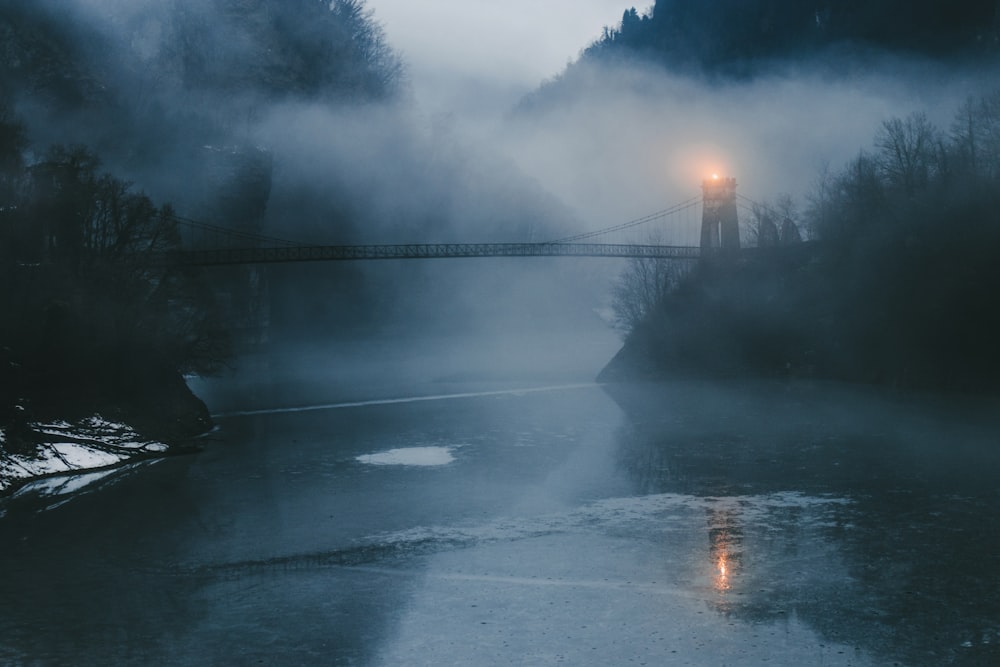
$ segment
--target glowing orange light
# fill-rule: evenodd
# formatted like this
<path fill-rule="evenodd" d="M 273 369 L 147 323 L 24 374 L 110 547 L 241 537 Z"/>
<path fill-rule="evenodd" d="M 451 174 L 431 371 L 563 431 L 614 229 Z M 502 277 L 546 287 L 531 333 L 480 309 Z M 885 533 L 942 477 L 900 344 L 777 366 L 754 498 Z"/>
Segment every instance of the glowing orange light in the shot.
<path fill-rule="evenodd" d="M 719 177 L 717 173 L 713 173 L 712 175 L 712 179 L 714 180 L 718 180 Z"/>
<path fill-rule="evenodd" d="M 713 585 L 716 591 L 720 593 L 724 593 L 732 589 L 732 584 L 729 577 L 730 571 L 728 554 L 723 553 L 718 556 L 716 563 L 716 575 L 714 579 Z"/>

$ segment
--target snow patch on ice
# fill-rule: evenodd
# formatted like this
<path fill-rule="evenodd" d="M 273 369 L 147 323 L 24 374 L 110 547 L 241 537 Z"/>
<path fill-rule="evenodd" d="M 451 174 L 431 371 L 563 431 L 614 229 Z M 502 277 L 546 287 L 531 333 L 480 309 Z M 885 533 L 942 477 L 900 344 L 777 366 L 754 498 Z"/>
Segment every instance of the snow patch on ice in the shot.
<path fill-rule="evenodd" d="M 54 443 L 49 445 L 66 464 L 75 469 L 86 468 L 97 468 L 112 465 L 122 460 L 121 456 L 87 446 L 73 443 Z"/>
<path fill-rule="evenodd" d="M 36 477 L 112 466 L 126 461 L 139 454 L 157 454 L 166 452 L 169 448 L 166 444 L 145 439 L 127 424 L 107 420 L 97 414 L 72 424 L 62 420 L 31 424 L 32 429 L 44 439 L 31 454 L 0 454 L 0 491 L 19 481 Z M 0 445 L 4 444 L 6 436 L 0 429 Z"/>
<path fill-rule="evenodd" d="M 373 454 L 357 456 L 356 460 L 362 463 L 372 465 L 436 466 L 446 465 L 456 460 L 451 452 L 453 447 L 427 446 L 393 449 Z"/>
<path fill-rule="evenodd" d="M 10 483 L 2 477 L 9 477 L 17 479 L 25 479 L 31 477 L 83 469 L 106 467 L 115 464 L 129 457 L 124 454 L 117 454 L 74 443 L 53 443 L 38 445 L 34 456 L 20 455 L 10 455 L 0 468 L 0 489 Z"/>
<path fill-rule="evenodd" d="M 129 425 L 104 419 L 101 415 L 96 414 L 71 425 L 64 421 L 57 421 L 49 423 L 35 425 L 36 430 L 48 435 L 59 436 L 69 436 L 75 439 L 92 440 L 100 444 L 118 447 L 145 449 L 152 451 L 163 451 L 150 447 L 163 444 L 149 441 L 144 439 Z"/>

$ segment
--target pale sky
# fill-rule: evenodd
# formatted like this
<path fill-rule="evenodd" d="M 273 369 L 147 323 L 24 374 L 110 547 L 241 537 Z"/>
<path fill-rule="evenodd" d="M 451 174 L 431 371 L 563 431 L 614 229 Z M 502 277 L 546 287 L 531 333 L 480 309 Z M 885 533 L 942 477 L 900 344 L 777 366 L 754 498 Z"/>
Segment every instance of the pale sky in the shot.
<path fill-rule="evenodd" d="M 642 11 L 647 6 L 623 0 L 421 0 L 368 0 L 367 5 L 384 28 L 389 42 L 406 60 L 417 101 L 429 111 L 475 112 L 513 103 L 544 80 L 558 74 L 582 49 L 599 36 L 604 25 L 616 25 L 627 8 L 635 6 Z"/>

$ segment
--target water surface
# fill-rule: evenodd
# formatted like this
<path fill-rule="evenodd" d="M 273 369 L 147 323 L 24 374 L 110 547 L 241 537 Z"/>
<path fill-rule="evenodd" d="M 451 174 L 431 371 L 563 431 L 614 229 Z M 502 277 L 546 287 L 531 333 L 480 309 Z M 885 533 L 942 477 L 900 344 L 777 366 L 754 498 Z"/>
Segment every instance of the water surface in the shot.
<path fill-rule="evenodd" d="M 687 381 L 607 388 L 588 383 L 594 359 L 581 352 L 578 372 L 541 367 L 497 377 L 443 355 L 437 375 L 422 361 L 411 373 L 354 385 L 335 377 L 325 389 L 316 359 L 302 367 L 302 384 L 296 385 L 294 368 L 262 373 L 253 393 L 248 376 L 213 390 L 221 434 L 201 454 L 164 460 L 94 479 L 90 486 L 47 484 L 48 492 L 25 493 L 4 502 L 0 522 L 0 660 L 3 664 L 600 665 L 758 665 L 982 665 L 1000 662 L 1000 580 L 992 565 L 999 546 L 995 402 L 903 397 L 857 387 L 803 383 Z"/>

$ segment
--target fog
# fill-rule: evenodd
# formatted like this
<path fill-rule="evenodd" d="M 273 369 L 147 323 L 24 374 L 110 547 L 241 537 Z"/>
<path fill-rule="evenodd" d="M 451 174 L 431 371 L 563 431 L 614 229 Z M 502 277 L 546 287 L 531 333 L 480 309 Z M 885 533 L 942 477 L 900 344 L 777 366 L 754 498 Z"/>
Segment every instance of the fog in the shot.
<path fill-rule="evenodd" d="M 1000 95 L 968 110 L 968 135 L 951 136 L 955 111 L 964 100 L 991 90 L 996 71 L 843 47 L 804 59 L 769 61 L 732 77 L 579 54 L 625 7 L 611 0 L 494 3 L 396 0 L 0 0 L 0 86 L 19 84 L 0 104 L 0 273 L 12 277 L 0 297 L 0 484 L 26 453 L 108 444 L 67 434 L 69 419 L 105 414 L 180 452 L 82 483 L 42 478 L 0 502 L 1 598 L 20 601 L 0 611 L 0 662 L 204 663 L 403 664 L 557 660 L 577 664 L 718 664 L 767 656 L 774 664 L 999 664 L 1000 585 L 986 563 L 999 549 L 996 484 L 997 290 Z M 307 245 L 549 241 L 621 224 L 691 199 L 695 203 L 664 226 L 636 227 L 630 242 L 699 243 L 701 181 L 712 174 L 737 178 L 740 193 L 758 202 L 789 195 L 800 214 L 826 170 L 838 176 L 812 230 L 823 243 L 797 243 L 784 219 L 769 248 L 704 253 L 697 264 L 586 258 L 470 258 L 286 263 L 192 268 L 165 261 L 196 234 L 113 178 L 73 177 L 87 153 L 45 149 L 54 143 L 87 145 L 106 170 L 187 219 Z M 920 111 L 937 125 L 915 167 L 893 173 L 891 146 L 839 179 L 885 121 Z"/>
<path fill-rule="evenodd" d="M 603 26 L 615 23 L 632 4 L 618 0 L 548 0 L 541 2 L 517 0 L 499 5 L 485 1 L 438 0 L 416 3 L 405 0 L 375 0 L 369 3 L 391 42 L 405 57 L 415 100 L 424 113 L 448 113 L 478 121 L 499 119 L 507 109 L 543 81 L 556 75 L 591 42 L 600 37 Z"/>
<path fill-rule="evenodd" d="M 104 116 L 86 105 L 69 113 L 36 114 L 38 101 L 24 97 L 18 104 L 38 145 L 53 141 L 93 144 L 109 168 L 190 217 L 203 217 L 211 210 L 198 175 L 201 144 L 263 147 L 273 159 L 272 183 L 263 221 L 264 234 L 310 243 L 371 243 L 539 241 L 606 227 L 653 212 L 698 195 L 701 180 L 713 172 L 738 178 L 740 193 L 760 201 L 787 192 L 801 205 L 825 166 L 838 167 L 867 146 L 881 121 L 920 109 L 945 128 L 958 102 L 984 88 L 989 75 L 886 55 L 850 54 L 840 63 L 777 63 L 752 79 L 731 81 L 671 73 L 654 66 L 585 62 L 563 67 L 625 9 L 620 3 L 595 1 L 580 7 L 551 3 L 536 11 L 525 2 L 499 10 L 479 4 L 370 2 L 385 31 L 384 44 L 403 54 L 402 88 L 384 99 L 332 97 L 304 87 L 279 93 L 282 77 L 269 72 L 271 54 L 250 65 L 271 37 L 266 26 L 240 33 L 229 14 L 213 12 L 208 4 L 75 0 L 59 14 L 85 53 L 114 52 L 92 94 L 98 98 L 111 88 L 130 91 Z M 287 286 L 277 299 L 302 294 L 303 304 L 283 304 L 279 311 L 311 313 L 295 320 L 334 326 L 344 312 L 383 311 L 395 322 L 438 313 L 442 330 L 478 319 L 480 328 L 517 318 L 555 317 L 545 304 L 570 304 L 582 318 L 608 304 L 608 287 L 622 264 L 613 262 L 527 260 L 512 262 L 485 261 L 404 266 L 399 263 L 280 269 Z M 198 86 L 185 79 L 185 61 L 172 50 L 177 10 L 203 24 L 218 25 Z M 695 244 L 700 220 L 695 210 L 660 236 L 665 243 Z M 294 289 L 296 271 L 313 290 Z M 293 24 L 285 33 L 295 35 L 307 27 Z"/>
<path fill-rule="evenodd" d="M 667 74 L 660 68 L 590 66 L 575 67 L 548 88 L 553 101 L 537 101 L 516 112 L 502 135 L 501 145 L 527 173 L 540 178 L 553 193 L 572 205 L 597 228 L 659 210 L 698 194 L 701 180 L 714 173 L 736 176 L 742 194 L 761 201 L 785 192 L 802 201 L 826 166 L 836 169 L 871 145 L 873 133 L 883 121 L 921 110 L 946 130 L 959 102 L 989 87 L 989 74 L 953 71 L 945 66 L 874 56 L 865 70 L 838 75 L 821 66 L 788 66 L 746 82 L 709 81 Z"/>
<path fill-rule="evenodd" d="M 775 64 L 771 71 L 746 82 L 710 81 L 633 63 L 619 67 L 588 63 L 564 68 L 630 4 L 596 0 L 581 5 L 565 3 L 513 3 L 501 12 L 482 3 L 405 3 L 389 0 L 368 3 L 389 42 L 403 57 L 408 91 L 401 100 L 375 106 L 276 103 L 247 90 L 242 94 L 176 91 L 178 73 L 161 64 L 154 73 L 141 68 L 170 49 L 168 22 L 163 3 L 116 0 L 77 0 L 59 5 L 67 30 L 76 25 L 82 40 L 93 40 L 92 29 L 112 42 L 121 71 L 109 76 L 140 79 L 146 89 L 131 92 L 167 106 L 168 115 L 185 112 L 217 121 L 228 137 L 259 142 L 276 153 L 291 172 L 303 173 L 319 153 L 329 154 L 334 182 L 345 177 L 364 199 L 366 186 L 379 190 L 379 200 L 395 189 L 397 198 L 432 197 L 429 191 L 447 189 L 459 198 L 502 196 L 507 203 L 512 182 L 520 179 L 528 192 L 550 194 L 584 220 L 616 222 L 635 212 L 648 212 L 693 191 L 709 171 L 735 175 L 750 193 L 764 197 L 779 191 L 804 195 L 822 164 L 838 166 L 868 144 L 880 121 L 920 110 L 946 126 L 959 101 L 988 87 L 989 74 L 876 54 L 852 55 L 837 67 L 822 63 Z M 219 61 L 242 55 L 249 46 L 236 35 L 211 46 Z M 177 3 L 206 22 L 227 23 L 199 3 Z M 100 128 L 75 126 L 76 140 L 101 134 Z M 443 172 L 438 189 L 426 183 L 440 164 Z M 43 128 L 31 127 L 37 137 L 47 136 Z M 516 217 L 492 210 L 491 217 Z M 464 173 L 471 163 L 480 174 Z M 487 200 L 480 209 L 498 206 Z"/>

